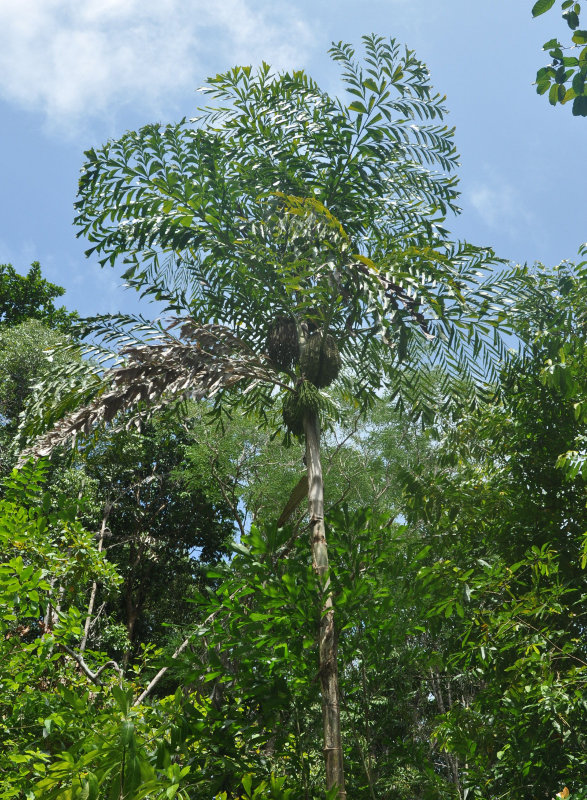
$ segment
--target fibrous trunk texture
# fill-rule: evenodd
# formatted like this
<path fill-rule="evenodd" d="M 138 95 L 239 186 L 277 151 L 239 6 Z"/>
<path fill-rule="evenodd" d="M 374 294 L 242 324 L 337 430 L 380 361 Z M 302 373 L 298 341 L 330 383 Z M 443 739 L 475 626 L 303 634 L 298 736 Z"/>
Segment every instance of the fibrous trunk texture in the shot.
<path fill-rule="evenodd" d="M 324 748 L 327 789 L 338 787 L 338 800 L 346 800 L 343 765 L 339 697 L 337 657 L 337 642 L 334 624 L 334 611 L 330 585 L 328 556 L 324 520 L 324 501 L 323 480 L 320 453 L 320 429 L 318 415 L 310 412 L 304 419 L 304 429 L 306 440 L 306 460 L 308 479 L 308 491 L 313 567 L 320 581 L 322 596 L 322 601 L 319 644 L 319 668 L 322 698 L 324 741 Z"/>

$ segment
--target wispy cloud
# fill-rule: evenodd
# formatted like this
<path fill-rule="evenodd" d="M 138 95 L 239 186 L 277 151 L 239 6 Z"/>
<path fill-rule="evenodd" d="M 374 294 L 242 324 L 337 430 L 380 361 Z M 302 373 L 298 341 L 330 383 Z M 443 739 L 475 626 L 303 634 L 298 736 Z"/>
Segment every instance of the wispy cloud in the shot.
<path fill-rule="evenodd" d="M 499 229 L 510 234 L 517 232 L 522 228 L 532 224 L 532 214 L 528 211 L 523 197 L 517 189 L 501 176 L 491 175 L 484 180 L 474 184 L 465 192 L 465 196 L 488 227 L 495 230 Z"/>
<path fill-rule="evenodd" d="M 212 63 L 221 68 L 237 63 L 256 63 L 263 59 L 277 67 L 300 66 L 313 42 L 313 33 L 291 6 L 253 0 L 97 0 L 0 0 L 0 97 L 22 107 L 42 112 L 50 126 L 63 130 L 80 125 L 83 121 L 116 114 L 117 109 L 131 104 L 136 110 L 156 113 L 167 110 L 179 96 L 200 84 L 207 70 L 203 65 Z"/>

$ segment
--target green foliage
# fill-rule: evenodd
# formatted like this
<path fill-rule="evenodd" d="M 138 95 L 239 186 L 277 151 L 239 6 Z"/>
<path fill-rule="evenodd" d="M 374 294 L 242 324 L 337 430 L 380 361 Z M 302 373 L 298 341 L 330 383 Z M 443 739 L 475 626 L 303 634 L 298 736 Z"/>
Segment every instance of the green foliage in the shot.
<path fill-rule="evenodd" d="M 63 335 L 50 329 L 41 321 L 32 318 L 9 327 L 0 326 L 0 413 L 10 425 L 13 434 L 18 417 L 22 410 L 34 384 L 42 379 L 57 364 L 69 363 L 71 359 L 65 357 L 62 351 L 55 353 L 57 346 L 64 341 Z"/>
<path fill-rule="evenodd" d="M 123 684 L 115 664 L 99 651 L 86 654 L 87 663 L 75 652 L 83 627 L 86 588 L 92 579 L 113 587 L 120 581 L 113 567 L 97 552 L 95 540 L 75 519 L 76 506 L 83 504 L 83 497 L 71 504 L 62 498 L 54 512 L 56 497 L 49 497 L 43 486 L 46 465 L 16 471 L 7 483 L 5 499 L 0 502 L 0 618 L 1 622 L 0 713 L 0 793 L 2 797 L 75 798 L 124 798 L 130 800 L 188 797 L 185 787 L 190 770 L 189 764 L 179 762 L 178 745 L 185 740 L 184 699 L 181 691 L 152 708 L 132 707 L 138 686 L 134 682 Z M 141 681 L 141 669 L 133 670 L 133 681 Z"/>
<path fill-rule="evenodd" d="M 194 630 L 193 648 L 178 659 L 176 670 L 183 684 L 194 685 L 211 699 L 206 728 L 198 731 L 200 750 L 191 770 L 202 781 L 193 797 L 209 798 L 222 788 L 230 798 L 236 795 L 243 771 L 252 776 L 253 786 L 268 782 L 268 772 L 284 776 L 295 797 L 322 797 L 319 763 L 321 757 L 320 701 L 313 659 L 309 658 L 318 646 L 321 591 L 308 557 L 303 539 L 290 528 L 255 528 L 237 545 L 231 563 L 213 573 L 220 582 L 213 593 L 201 595 L 200 602 L 208 615 L 205 623 Z M 451 797 L 451 788 L 441 770 L 433 769 L 429 741 L 424 734 L 431 731 L 431 706 L 428 700 L 428 664 L 421 651 L 421 633 L 413 628 L 412 607 L 418 604 L 415 578 L 421 562 L 417 557 L 419 542 L 405 527 L 394 525 L 387 516 L 339 512 L 328 517 L 334 598 L 338 622 L 341 659 L 341 697 L 348 792 L 355 798 L 421 796 L 429 798 Z M 419 722 L 412 724 L 415 706 Z"/>
<path fill-rule="evenodd" d="M 35 262 L 26 276 L 19 275 L 11 265 L 0 265 L 0 473 L 7 474 L 14 465 L 15 455 L 13 446 L 19 418 L 25 407 L 33 386 L 48 375 L 54 368 L 66 363 L 71 364 L 77 355 L 57 352 L 59 345 L 71 341 L 67 334 L 71 332 L 77 315 L 66 311 L 64 307 L 56 309 L 52 300 L 64 294 L 64 290 L 42 278 L 39 264 Z"/>
<path fill-rule="evenodd" d="M 550 104 L 554 106 L 558 103 L 565 104 L 572 101 L 572 115 L 577 116 L 587 116 L 587 93 L 585 84 L 587 76 L 587 31 L 579 29 L 580 23 L 581 4 L 572 0 L 564 0 L 561 4 L 562 17 L 572 32 L 570 45 L 565 46 L 556 38 L 551 39 L 543 45 L 543 50 L 548 52 L 552 60 L 550 64 L 539 69 L 536 76 L 536 85 L 538 94 L 548 94 Z M 552 8 L 556 0 L 537 0 L 532 9 L 533 18 L 539 16 Z M 564 52 L 571 51 L 571 55 Z"/>
<path fill-rule="evenodd" d="M 4 797 L 21 796 L 48 757 L 43 741 L 47 737 L 45 719 L 60 708 L 65 690 L 72 695 L 84 682 L 65 648 L 80 635 L 86 586 L 92 578 L 99 579 L 104 585 L 113 587 L 118 581 L 115 570 L 97 552 L 93 536 L 82 528 L 75 516 L 75 504 L 62 497 L 58 499 L 49 495 L 43 485 L 47 466 L 28 466 L 12 475 L 5 485 L 4 499 L 0 501 L 0 593 L 0 734 L 3 744 L 0 754 L 0 785 Z M 79 725 L 72 724 L 66 735 L 74 737 Z"/>
<path fill-rule="evenodd" d="M 288 448 L 255 418 L 237 411 L 219 427 L 211 423 L 206 404 L 193 404 L 186 409 L 185 426 L 190 435 L 186 454 L 184 478 L 202 487 L 208 497 L 217 504 L 226 500 L 246 528 L 245 521 L 251 521 L 263 528 L 276 522 L 304 472 L 304 447 L 293 437 Z M 340 410 L 326 411 L 329 416 L 339 415 L 341 422 L 323 432 L 321 444 L 327 508 L 335 507 L 343 501 L 352 511 L 371 506 L 376 514 L 398 510 L 404 472 L 427 458 L 431 434 L 396 413 L 385 397 L 379 399 L 364 417 L 358 408 L 348 409 L 335 393 L 332 400 Z M 308 510 L 301 495 L 298 509 L 288 521 L 293 525 L 303 524 Z"/>
<path fill-rule="evenodd" d="M 573 789 L 582 789 L 581 778 L 585 771 L 585 742 L 581 721 L 585 713 L 586 662 L 579 629 L 586 598 L 584 587 L 569 587 L 560 571 L 561 557 L 551 545 L 533 546 L 520 561 L 510 565 L 498 558 L 490 563 L 481 559 L 467 570 L 448 560 L 423 569 L 418 579 L 431 603 L 430 615 L 450 620 L 456 613 L 458 620 L 451 625 L 461 632 L 463 646 L 455 651 L 446 666 L 467 678 L 469 696 L 454 704 L 441 721 L 434 734 L 440 746 L 457 755 L 465 766 L 461 776 L 474 797 L 493 797 L 507 790 L 527 797 L 532 792 L 548 792 L 563 779 Z"/>
<path fill-rule="evenodd" d="M 68 311 L 63 307 L 56 308 L 53 301 L 64 294 L 65 290 L 41 277 L 41 268 L 39 262 L 34 262 L 26 275 L 22 276 L 9 264 L 0 265 L 0 327 L 11 327 L 22 323 L 30 319 L 37 319 L 43 322 L 49 328 L 69 332 L 77 314 Z"/>
<path fill-rule="evenodd" d="M 40 776 L 34 787 L 35 796 L 55 800 L 63 797 L 80 798 L 102 798 L 132 800 L 160 800 L 177 797 L 187 800 L 191 766 L 179 763 L 177 759 L 171 762 L 170 754 L 181 726 L 179 715 L 182 709 L 181 695 L 169 698 L 167 703 L 155 712 L 132 708 L 133 688 L 124 689 L 114 685 L 97 702 L 89 703 L 88 695 L 77 699 L 64 691 L 69 707 L 68 712 L 53 715 L 47 722 L 52 727 L 65 728 L 76 713 L 82 716 L 85 724 L 83 735 L 66 750 L 62 752 L 44 768 L 42 763 L 35 766 Z M 90 710 L 94 715 L 91 726 L 86 716 Z"/>
<path fill-rule="evenodd" d="M 585 291 L 586 268 L 587 262 L 582 262 L 574 268 L 564 265 L 551 280 L 549 289 L 556 293 L 559 300 L 555 311 L 550 311 L 553 318 L 537 338 L 536 346 L 541 348 L 543 354 L 543 367 L 541 375 L 543 383 L 557 395 L 573 415 L 574 440 L 567 443 L 568 449 L 558 448 L 558 465 L 571 481 L 579 475 L 587 481 L 587 428 L 587 400 L 584 377 L 587 369 L 587 349 L 585 341 L 585 327 L 587 320 L 587 295 Z M 581 246 L 582 255 L 587 254 L 587 247 Z M 548 279 L 543 277 L 545 284 Z"/>
<path fill-rule="evenodd" d="M 518 330 L 526 343 L 526 355 L 504 373 L 503 402 L 462 420 L 456 428 L 445 432 L 437 458 L 408 478 L 408 524 L 419 524 L 428 546 L 418 578 L 422 603 L 428 605 L 426 627 L 435 640 L 440 676 L 431 692 L 444 700 L 434 738 L 454 761 L 461 781 L 474 797 L 491 798 L 512 792 L 524 797 L 553 796 L 555 787 L 567 783 L 573 796 L 584 791 L 585 743 L 581 721 L 585 714 L 586 656 L 582 622 L 587 598 L 587 581 L 581 562 L 581 546 L 587 523 L 584 482 L 579 473 L 563 473 L 556 460 L 582 431 L 583 423 L 575 413 L 572 386 L 584 386 L 584 283 L 567 265 L 551 273 L 539 271 L 535 276 L 537 291 L 532 302 L 519 311 Z M 570 354 L 573 368 L 565 381 L 553 367 L 562 351 Z"/>
<path fill-rule="evenodd" d="M 105 602 L 106 615 L 92 628 L 91 643 L 110 652 L 123 653 L 126 663 L 138 655 L 142 644 L 161 646 L 170 638 L 170 626 L 186 624 L 193 616 L 193 607 L 188 603 L 192 591 L 205 582 L 205 569 L 223 556 L 234 531 L 232 511 L 227 502 L 211 490 L 208 476 L 185 462 L 192 439 L 191 429 L 196 420 L 187 416 L 180 428 L 174 418 L 160 414 L 141 428 L 103 435 L 97 446 L 87 451 L 73 472 L 82 473 L 92 485 L 95 509 L 91 515 L 93 526 L 98 529 L 105 517 L 108 531 L 104 546 L 109 560 L 125 580 L 117 598 L 98 591 L 97 603 Z"/>
<path fill-rule="evenodd" d="M 79 596 L 90 575 L 99 574 L 106 584 L 111 584 L 117 574 L 112 566 L 106 564 L 95 548 L 92 534 L 84 530 L 76 517 L 77 512 L 76 501 L 63 497 L 55 497 L 42 485 L 49 467 L 41 462 L 36 466 L 29 464 L 14 472 L 4 483 L 4 499 L 0 501 L 3 517 L 0 545 L 2 556 L 7 557 L 14 553 L 19 563 L 25 561 L 29 575 L 37 567 L 41 567 L 44 574 L 50 576 L 54 590 L 53 595 L 44 599 L 41 604 L 45 610 L 49 604 L 56 608 L 58 604 L 54 602 L 57 583 L 69 601 L 72 594 Z"/>

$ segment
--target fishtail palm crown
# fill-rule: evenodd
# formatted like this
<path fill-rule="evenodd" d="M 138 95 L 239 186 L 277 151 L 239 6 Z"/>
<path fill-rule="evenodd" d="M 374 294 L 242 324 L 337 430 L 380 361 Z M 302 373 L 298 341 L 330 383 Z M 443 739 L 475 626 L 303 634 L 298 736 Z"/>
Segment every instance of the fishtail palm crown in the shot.
<path fill-rule="evenodd" d="M 447 212 L 456 210 L 456 177 L 449 175 L 457 164 L 452 131 L 443 124 L 443 98 L 433 94 L 426 68 L 410 51 L 375 36 L 365 37 L 366 62 L 359 64 L 350 45 L 336 44 L 329 53 L 343 68 L 343 80 L 353 99 L 349 106 L 328 96 L 303 72 L 274 75 L 265 63 L 257 72 L 242 66 L 211 79 L 205 90 L 215 103 L 196 120 L 165 126 L 148 126 L 89 152 L 81 175 L 76 222 L 104 266 L 124 259 L 127 284 L 168 303 L 170 310 L 190 317 L 196 327 L 219 323 L 258 355 L 264 354 L 277 319 L 288 318 L 300 337 L 305 330 L 334 336 L 342 362 L 339 379 L 352 397 L 364 402 L 384 385 L 401 401 L 404 391 L 421 411 L 438 402 L 439 390 L 430 391 L 421 363 L 443 367 L 444 380 L 440 396 L 447 401 L 466 392 L 474 399 L 479 383 L 476 379 L 491 365 L 511 286 L 511 274 L 496 274 L 492 251 L 447 241 L 443 224 Z M 140 349 L 146 329 L 140 320 L 128 319 L 120 342 L 129 343 L 135 321 L 141 329 L 136 344 Z M 254 392 L 257 408 L 276 401 L 259 383 Z M 293 383 L 302 370 L 293 360 L 279 380 Z M 95 332 L 115 331 L 108 318 L 94 319 Z"/>

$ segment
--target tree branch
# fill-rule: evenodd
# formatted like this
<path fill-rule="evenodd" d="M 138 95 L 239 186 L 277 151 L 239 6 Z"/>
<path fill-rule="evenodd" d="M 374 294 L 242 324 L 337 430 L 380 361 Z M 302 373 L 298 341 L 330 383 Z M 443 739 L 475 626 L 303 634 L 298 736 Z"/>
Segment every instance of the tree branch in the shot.
<path fill-rule="evenodd" d="M 160 681 L 170 667 L 166 666 L 161 668 L 138 698 L 133 703 L 133 707 L 141 704 Z M 188 646 L 195 633 L 191 633 L 175 651 L 171 658 L 176 659 Z M 206 618 L 202 625 L 206 625 L 213 621 L 224 606 L 220 606 Z M 233 600 L 240 590 L 240 587 L 230 595 L 229 599 Z"/>
<path fill-rule="evenodd" d="M 100 676 L 105 669 L 111 667 L 117 671 L 119 675 L 119 680 L 122 681 L 122 671 L 117 662 L 111 660 L 102 665 L 94 674 L 86 663 L 83 657 L 63 643 L 59 644 L 78 664 L 84 673 L 92 682 L 98 686 L 104 686 L 103 682 L 100 680 Z"/>

